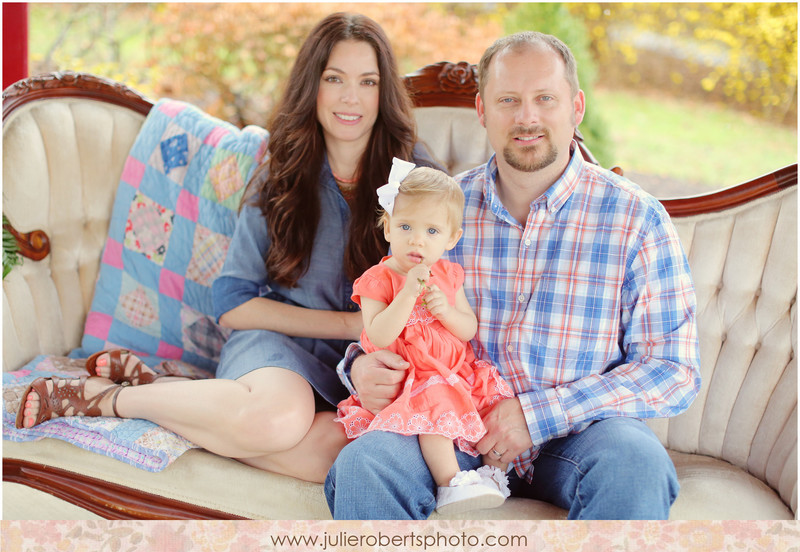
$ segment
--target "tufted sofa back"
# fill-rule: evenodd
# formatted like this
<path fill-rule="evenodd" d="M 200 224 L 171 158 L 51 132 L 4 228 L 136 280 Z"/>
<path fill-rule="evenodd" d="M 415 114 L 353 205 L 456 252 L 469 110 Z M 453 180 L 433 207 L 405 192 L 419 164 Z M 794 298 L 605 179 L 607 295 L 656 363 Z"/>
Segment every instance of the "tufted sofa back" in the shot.
<path fill-rule="evenodd" d="M 723 459 L 748 471 L 779 491 L 784 501 L 796 511 L 797 449 L 797 364 L 796 360 L 797 226 L 797 188 L 793 187 L 721 212 L 673 218 L 690 263 L 698 301 L 698 321 L 703 384 L 699 395 L 686 413 L 671 419 L 651 420 L 650 425 L 669 449 Z"/>

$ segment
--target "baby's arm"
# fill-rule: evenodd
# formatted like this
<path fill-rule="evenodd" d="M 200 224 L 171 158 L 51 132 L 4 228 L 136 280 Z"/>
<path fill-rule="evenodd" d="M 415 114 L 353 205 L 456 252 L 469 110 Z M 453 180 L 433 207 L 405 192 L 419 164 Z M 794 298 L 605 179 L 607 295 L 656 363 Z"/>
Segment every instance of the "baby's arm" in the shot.
<path fill-rule="evenodd" d="M 375 346 L 380 348 L 387 347 L 398 338 L 410 316 L 416 301 L 416 296 L 401 289 L 389 305 L 378 300 L 362 297 L 361 304 L 364 328 L 368 338 Z"/>
<path fill-rule="evenodd" d="M 449 331 L 458 338 L 464 341 L 469 341 L 474 337 L 477 331 L 477 318 L 469 304 L 462 286 L 456 293 L 455 305 L 450 305 L 445 295 L 438 286 L 434 285 L 425 293 L 425 304 L 428 309 L 443 325 Z"/>
<path fill-rule="evenodd" d="M 430 277 L 430 271 L 427 265 L 419 264 L 408 271 L 405 283 L 388 305 L 380 301 L 362 297 L 362 312 L 364 328 L 370 341 L 377 347 L 387 347 L 400 335 L 411 315 L 417 299 Z"/>

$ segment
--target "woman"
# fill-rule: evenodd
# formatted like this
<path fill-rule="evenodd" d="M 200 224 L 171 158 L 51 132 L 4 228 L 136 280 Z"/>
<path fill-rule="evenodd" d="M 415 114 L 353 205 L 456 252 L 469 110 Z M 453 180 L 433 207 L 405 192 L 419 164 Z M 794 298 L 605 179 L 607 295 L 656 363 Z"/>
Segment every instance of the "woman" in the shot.
<path fill-rule="evenodd" d="M 346 439 L 331 407 L 347 395 L 334 370 L 349 341 L 357 340 L 362 329 L 361 316 L 351 299 L 352 281 L 386 253 L 386 245 L 375 223 L 377 188 L 386 182 L 393 157 L 412 160 L 417 164 L 433 164 L 414 144 L 415 135 L 410 103 L 398 73 L 394 56 L 383 30 L 366 16 L 332 14 L 320 22 L 303 44 L 281 100 L 270 122 L 270 155 L 251 180 L 222 273 L 213 286 L 216 313 L 221 325 L 235 329 L 223 349 L 216 379 L 195 381 L 169 376 L 155 378 L 153 372 L 128 353 L 98 354 L 87 360 L 90 379 L 51 379 L 35 381 L 21 408 L 18 424 L 27 428 L 56 415 L 113 415 L 151 420 L 220 455 L 231 457 L 253 466 L 321 483 Z M 69 396 L 69 405 L 63 409 L 62 400 Z"/>

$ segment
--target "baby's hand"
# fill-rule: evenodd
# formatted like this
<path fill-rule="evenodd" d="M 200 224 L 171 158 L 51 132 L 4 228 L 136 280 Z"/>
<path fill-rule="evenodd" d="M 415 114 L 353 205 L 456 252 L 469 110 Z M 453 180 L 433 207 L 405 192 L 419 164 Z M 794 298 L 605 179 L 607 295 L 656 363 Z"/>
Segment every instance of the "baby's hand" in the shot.
<path fill-rule="evenodd" d="M 426 291 L 424 301 L 427 308 L 435 318 L 440 319 L 447 315 L 452 307 L 449 303 L 445 295 L 438 286 L 433 285 Z"/>
<path fill-rule="evenodd" d="M 409 269 L 406 278 L 405 288 L 413 293 L 415 297 L 420 295 L 426 290 L 427 284 L 430 278 L 430 271 L 428 266 L 422 263 L 421 263 Z"/>

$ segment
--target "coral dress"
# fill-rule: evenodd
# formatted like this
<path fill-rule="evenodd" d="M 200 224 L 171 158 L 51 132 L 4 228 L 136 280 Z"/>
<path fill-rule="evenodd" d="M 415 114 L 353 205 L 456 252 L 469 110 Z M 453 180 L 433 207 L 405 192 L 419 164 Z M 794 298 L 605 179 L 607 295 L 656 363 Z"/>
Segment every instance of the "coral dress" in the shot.
<path fill-rule="evenodd" d="M 403 357 L 411 365 L 401 392 L 394 402 L 375 415 L 363 408 L 355 395 L 339 403 L 337 420 L 344 424 L 347 436 L 352 439 L 372 430 L 383 430 L 407 435 L 438 434 L 453 440 L 461 450 L 473 456 L 479 455 L 472 445 L 485 435 L 486 429 L 481 419 L 491 406 L 503 399 L 513 397 L 512 389 L 499 375 L 495 367 L 485 361 L 476 359 L 470 343 L 457 339 L 424 307 L 424 294 L 418 297 L 411 315 L 400 335 L 387 349 Z M 353 300 L 360 305 L 362 296 L 389 304 L 405 283 L 405 277 L 394 272 L 384 264 L 389 257 L 385 257 L 381 262 L 364 273 L 354 284 Z M 458 264 L 440 260 L 432 266 L 430 284 L 436 284 L 445 294 L 451 304 L 455 303 L 456 292 L 462 287 L 464 280 L 464 269 Z M 368 353 L 378 350 L 362 331 L 361 344 Z"/>

